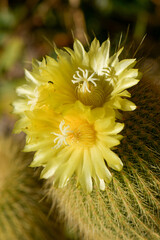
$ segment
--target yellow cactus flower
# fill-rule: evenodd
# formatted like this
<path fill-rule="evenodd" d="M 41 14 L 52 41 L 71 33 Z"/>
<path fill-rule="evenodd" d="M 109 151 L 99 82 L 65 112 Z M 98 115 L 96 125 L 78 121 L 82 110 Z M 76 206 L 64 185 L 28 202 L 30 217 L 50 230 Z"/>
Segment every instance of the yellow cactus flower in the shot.
<path fill-rule="evenodd" d="M 34 109 L 33 111 L 25 111 L 24 116 L 16 123 L 15 132 L 23 131 L 27 134 L 26 145 L 24 151 L 36 151 L 31 167 L 43 166 L 44 168 L 41 174 L 41 178 L 48 178 L 53 176 L 53 184 L 58 187 L 64 187 L 72 176 L 76 178 L 76 182 L 82 186 L 87 192 L 91 192 L 93 187 L 92 178 L 101 190 L 105 190 L 105 182 L 111 182 L 112 176 L 108 168 L 108 167 L 118 171 L 121 171 L 123 165 L 120 159 L 111 149 L 120 143 L 121 135 L 117 134 L 123 129 L 124 124 L 115 122 L 115 118 L 114 111 L 109 108 L 106 115 L 105 111 L 101 109 L 95 109 L 94 111 L 80 103 L 76 103 L 72 109 L 68 110 L 63 114 L 58 113 L 44 106 L 41 108 Z"/>
<path fill-rule="evenodd" d="M 131 111 L 136 108 L 135 104 L 128 100 L 131 95 L 126 89 L 138 83 L 139 79 L 138 69 L 135 69 L 136 59 L 129 59 L 119 60 L 119 56 L 123 49 L 118 50 L 113 56 L 110 56 L 110 40 L 105 41 L 101 46 L 96 37 L 91 44 L 88 53 L 77 39 L 74 43 L 73 50 L 66 48 L 63 50 L 55 49 L 57 56 L 56 60 L 48 56 L 40 62 L 33 60 L 33 72 L 25 71 L 27 83 L 17 89 L 17 93 L 21 98 L 14 102 L 14 113 L 19 114 L 20 119 L 15 126 L 15 132 L 23 131 L 27 134 L 25 151 L 36 151 L 32 166 L 40 166 L 44 167 L 41 177 L 46 178 L 53 176 L 53 185 L 60 187 L 64 187 L 72 176 L 76 178 L 78 184 L 80 183 L 87 192 L 92 192 L 92 178 L 102 191 L 105 189 L 105 182 L 109 182 L 112 176 L 108 167 L 118 171 L 122 169 L 122 163 L 118 156 L 112 151 L 114 147 L 120 143 L 121 135 L 118 134 L 122 129 L 124 125 L 115 121 L 118 116 L 118 110 Z"/>
<path fill-rule="evenodd" d="M 112 56 L 110 56 L 110 39 L 106 40 L 101 46 L 98 40 L 95 38 L 91 44 L 88 53 L 80 42 L 81 41 L 75 40 L 73 47 L 74 51 L 67 47 L 63 50 L 55 49 L 57 56 L 56 60 L 50 57 L 46 57 L 42 62 L 34 61 L 33 64 L 33 72 L 26 71 L 26 77 L 29 83 L 17 89 L 18 94 L 23 97 L 27 98 L 27 105 L 25 99 L 17 103 L 18 104 L 15 112 L 20 113 L 21 109 L 24 111 L 24 104 L 26 109 L 32 110 L 37 103 L 37 106 L 47 105 L 62 110 L 66 107 L 73 105 L 77 101 L 79 101 L 85 105 L 90 106 L 92 110 L 97 107 L 102 107 L 106 105 L 116 109 L 127 111 L 131 111 L 136 108 L 135 104 L 128 100 L 127 98 L 131 97 L 130 93 L 126 90 L 139 82 L 139 74 L 138 69 L 133 68 L 136 63 L 136 59 L 127 59 L 119 60 L 119 56 L 124 48 L 122 48 Z"/>

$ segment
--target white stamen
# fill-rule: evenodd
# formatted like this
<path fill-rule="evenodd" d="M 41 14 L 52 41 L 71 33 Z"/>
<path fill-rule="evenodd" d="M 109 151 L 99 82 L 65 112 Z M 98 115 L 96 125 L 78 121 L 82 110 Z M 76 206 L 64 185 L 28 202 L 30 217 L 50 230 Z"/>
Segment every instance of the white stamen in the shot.
<path fill-rule="evenodd" d="M 72 82 L 74 84 L 83 82 L 82 83 L 82 88 L 81 88 L 83 93 L 84 92 L 87 90 L 89 92 L 91 92 L 89 88 L 88 87 L 88 83 L 91 82 L 96 88 L 97 84 L 94 82 L 100 80 L 97 78 L 92 77 L 96 74 L 95 73 L 94 71 L 89 77 L 89 71 L 86 69 L 84 70 L 79 67 L 78 68 L 79 71 L 76 71 L 76 72 L 73 76 L 74 81 L 73 79 Z"/>
<path fill-rule="evenodd" d="M 68 125 L 65 127 L 64 128 L 65 122 L 66 121 L 62 120 L 59 126 L 60 132 L 62 133 L 57 133 L 53 132 L 50 134 L 55 134 L 53 135 L 58 136 L 54 139 L 54 143 L 56 143 L 56 144 L 53 148 L 59 149 L 57 148 L 60 148 L 64 143 L 67 147 L 68 144 L 66 138 L 68 137 L 68 133 L 69 133 L 73 132 L 71 130 L 67 130 L 71 127 Z"/>
<path fill-rule="evenodd" d="M 115 82 L 117 79 L 117 77 L 114 72 L 112 68 L 110 67 L 106 67 L 108 68 L 103 69 L 103 71 L 106 77 L 105 81 L 112 82 L 110 83 L 115 84 Z"/>

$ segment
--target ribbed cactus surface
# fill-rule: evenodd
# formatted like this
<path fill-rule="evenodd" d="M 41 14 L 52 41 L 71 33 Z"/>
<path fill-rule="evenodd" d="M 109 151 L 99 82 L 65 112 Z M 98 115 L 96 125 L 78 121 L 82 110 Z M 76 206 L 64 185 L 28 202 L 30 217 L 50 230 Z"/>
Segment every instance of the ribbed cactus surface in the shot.
<path fill-rule="evenodd" d="M 10 137 L 6 137 L 2 136 L 0 139 L 0 240 L 43 240 L 64 239 L 63 230 L 57 222 L 55 216 L 49 216 L 50 207 L 41 199 L 43 198 L 41 186 L 37 179 L 34 175 L 34 170 L 28 167 L 31 159 L 31 155 L 27 155 L 20 152 L 21 150 L 19 146 L 20 142 L 14 141 L 16 140 Z"/>
<path fill-rule="evenodd" d="M 160 183 L 159 177 L 160 163 L 160 157 L 159 153 L 160 145 L 160 101 L 158 92 L 155 86 L 143 80 L 137 86 L 132 89 L 133 102 L 137 104 L 137 109 L 133 112 L 123 114 L 123 121 L 125 124 L 125 128 L 122 134 L 124 137 L 121 144 L 115 149 L 122 160 L 124 166 L 121 172 L 112 171 L 113 176 L 113 180 L 106 188 L 104 192 L 99 190 L 95 187 L 93 192 L 89 194 L 84 193 L 81 189 L 76 187 L 74 178 L 64 189 L 55 189 L 51 185 L 50 190 L 53 203 L 58 201 L 61 216 L 66 218 L 70 228 L 82 239 L 111 240 L 160 240 L 160 213 L 159 209 Z"/>

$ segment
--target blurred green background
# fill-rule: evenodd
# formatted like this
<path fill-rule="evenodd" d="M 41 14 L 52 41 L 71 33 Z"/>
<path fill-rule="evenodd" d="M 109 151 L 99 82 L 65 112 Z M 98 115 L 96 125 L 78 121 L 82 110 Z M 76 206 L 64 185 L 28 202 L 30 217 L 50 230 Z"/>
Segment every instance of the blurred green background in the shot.
<path fill-rule="evenodd" d="M 12 122 L 14 122 L 14 118 L 11 113 L 12 110 L 11 103 L 15 98 L 15 87 L 24 81 L 24 68 L 31 69 L 31 62 L 33 57 L 41 60 L 44 55 L 53 55 L 53 42 L 59 47 L 68 46 L 72 47 L 73 40 L 73 36 L 81 40 L 82 44 L 86 44 L 86 39 L 91 40 L 96 36 L 102 43 L 109 35 L 113 41 L 119 39 L 121 31 L 125 37 L 128 28 L 129 26 L 129 34 L 128 39 L 139 43 L 145 34 L 148 33 L 145 42 L 145 52 L 153 59 L 158 59 L 160 52 L 160 0 L 67 0 L 9 0 L 0 0 L 0 116 L 1 120 L 0 125 L 0 131 L 4 128 L 12 128 Z"/>

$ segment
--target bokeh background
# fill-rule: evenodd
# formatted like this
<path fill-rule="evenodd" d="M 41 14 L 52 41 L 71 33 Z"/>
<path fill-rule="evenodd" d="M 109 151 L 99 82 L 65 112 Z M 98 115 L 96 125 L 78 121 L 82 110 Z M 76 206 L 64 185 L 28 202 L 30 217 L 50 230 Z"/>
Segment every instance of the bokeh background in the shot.
<path fill-rule="evenodd" d="M 102 42 L 110 35 L 113 44 L 118 41 L 121 33 L 125 36 L 129 28 L 128 41 L 134 41 L 138 44 L 147 33 L 144 44 L 145 53 L 149 59 L 159 59 L 160 51 L 160 0 L 71 0 L 0 0 L 0 117 L 3 122 L 0 129 L 12 128 L 14 117 L 11 113 L 12 110 L 11 103 L 15 98 L 15 87 L 24 81 L 24 68 L 31 69 L 31 62 L 33 57 L 41 60 L 44 55 L 54 55 L 53 45 L 55 44 L 59 47 L 68 46 L 72 47 L 73 39 L 75 37 L 79 39 L 85 45 L 87 41 L 91 41 L 95 36 Z M 154 61 L 153 65 L 158 63 Z"/>

